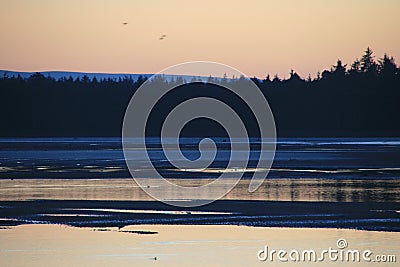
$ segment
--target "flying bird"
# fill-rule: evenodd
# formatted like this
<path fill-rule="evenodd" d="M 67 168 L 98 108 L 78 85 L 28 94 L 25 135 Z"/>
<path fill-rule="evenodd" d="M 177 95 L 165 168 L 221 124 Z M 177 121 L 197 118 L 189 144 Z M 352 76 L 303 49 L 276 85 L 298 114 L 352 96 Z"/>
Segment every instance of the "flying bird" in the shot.
<path fill-rule="evenodd" d="M 168 36 L 164 34 L 159 38 L 159 40 L 163 40 Z"/>
<path fill-rule="evenodd" d="M 123 22 L 123 25 L 127 25 L 129 23 L 127 22 Z"/>

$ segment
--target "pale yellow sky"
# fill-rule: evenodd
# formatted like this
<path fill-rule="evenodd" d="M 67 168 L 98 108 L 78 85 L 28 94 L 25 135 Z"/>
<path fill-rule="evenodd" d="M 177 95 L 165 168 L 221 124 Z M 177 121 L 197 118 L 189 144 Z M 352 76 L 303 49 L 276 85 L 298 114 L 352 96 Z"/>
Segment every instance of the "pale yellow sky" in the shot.
<path fill-rule="evenodd" d="M 339 58 L 349 64 L 369 46 L 373 49 L 377 57 L 382 57 L 384 52 L 395 57 L 400 63 L 400 0 L 337 0 L 333 1 L 315 0 L 241 0 L 200 1 L 168 0 L 117 0 L 113 1 L 97 0 L 0 0 L 0 69 L 27 71 L 61 70 L 72 71 L 124 73 L 155 73 L 171 65 L 195 60 L 220 62 L 236 68 L 248 75 L 263 78 L 268 73 L 287 77 L 291 67 L 304 77 L 330 67 Z M 162 34 L 168 35 L 164 40 L 158 40 Z"/>

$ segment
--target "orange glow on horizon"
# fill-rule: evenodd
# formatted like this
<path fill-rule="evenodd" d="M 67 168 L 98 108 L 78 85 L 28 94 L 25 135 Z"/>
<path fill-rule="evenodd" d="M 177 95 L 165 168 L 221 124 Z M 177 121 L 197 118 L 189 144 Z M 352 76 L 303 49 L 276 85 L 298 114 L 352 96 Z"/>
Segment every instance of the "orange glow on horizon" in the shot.
<path fill-rule="evenodd" d="M 367 45 L 372 48 L 377 59 L 386 52 L 400 61 L 400 36 L 398 32 L 400 22 L 397 18 L 400 10 L 400 1 L 395 0 L 381 1 L 344 0 L 332 1 L 296 1 L 292 0 L 272 1 L 253 0 L 247 1 L 205 1 L 199 2 L 173 0 L 123 1 L 87 0 L 82 1 L 22 0 L 1 1 L 0 18 L 1 29 L 0 34 L 0 69 L 23 71 L 38 71 L 55 70 L 114 73 L 155 73 L 169 66 L 189 61 L 214 61 L 229 65 L 251 76 L 263 77 L 267 74 L 286 77 L 292 68 L 304 78 L 331 67 L 339 58 L 348 65 L 361 56 Z M 163 34 L 168 35 L 160 40 Z"/>

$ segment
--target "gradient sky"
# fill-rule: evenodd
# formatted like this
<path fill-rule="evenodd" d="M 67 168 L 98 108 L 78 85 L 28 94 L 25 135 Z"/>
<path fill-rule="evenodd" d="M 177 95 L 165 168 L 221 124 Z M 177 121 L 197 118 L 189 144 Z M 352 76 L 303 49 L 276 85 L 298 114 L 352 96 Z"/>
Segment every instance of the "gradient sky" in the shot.
<path fill-rule="evenodd" d="M 189 61 L 201 60 L 220 62 L 236 68 L 248 75 L 263 78 L 268 73 L 287 77 L 291 67 L 305 78 L 310 72 L 313 77 L 318 71 L 329 68 L 339 58 L 350 65 L 369 45 L 379 59 L 386 52 L 400 61 L 400 0 L 337 0 L 333 1 L 315 0 L 278 0 L 274 1 L 262 0 L 181 1 L 175 0 L 117 0 L 113 1 L 97 0 L 0 0 L 0 69 L 28 71 L 62 70 L 71 71 L 126 73 L 155 73 L 171 65 Z M 158 40 L 162 34 L 168 35 L 164 40 Z M 123 22 L 129 22 L 124 27 Z"/>

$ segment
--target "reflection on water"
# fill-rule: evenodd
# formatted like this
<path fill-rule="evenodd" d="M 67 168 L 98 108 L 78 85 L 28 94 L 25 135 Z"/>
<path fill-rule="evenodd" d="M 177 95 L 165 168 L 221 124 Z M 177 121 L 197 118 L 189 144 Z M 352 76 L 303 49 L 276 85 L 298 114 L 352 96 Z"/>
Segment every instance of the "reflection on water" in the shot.
<path fill-rule="evenodd" d="M 222 199 L 241 200 L 264 200 L 287 201 L 331 201 L 390 202 L 400 202 L 400 179 L 384 179 L 380 180 L 372 179 L 366 180 L 358 179 L 296 178 L 288 179 L 282 178 L 280 179 L 267 179 L 258 190 L 253 193 L 248 193 L 249 180 L 243 179 Z M 13 179 L 2 179 L 0 183 L 0 201 L 11 200 L 56 199 L 73 200 L 153 200 L 131 179 Z M 210 179 L 168 179 L 174 183 L 183 186 L 200 186 L 213 181 Z M 167 192 L 170 197 L 179 197 L 179 191 L 175 192 Z M 203 199 L 209 199 L 206 195 L 192 197 Z M 232 181 L 226 180 L 227 185 Z"/>
<path fill-rule="evenodd" d="M 369 201 L 386 202 L 400 200 L 400 138 L 394 138 L 338 138 L 304 139 L 289 138 L 279 140 L 273 166 L 267 179 L 255 193 L 248 193 L 249 180 L 241 180 L 237 185 L 224 199 L 253 200 L 308 201 Z M 17 139 L 0 139 L 0 200 L 55 199 L 120 200 L 147 200 L 151 199 L 135 183 L 128 172 L 121 147 L 121 139 L 115 138 L 41 138 Z M 239 171 L 244 171 L 244 178 L 251 178 L 252 174 L 263 169 L 258 165 L 258 150 L 261 140 L 254 138 L 250 140 L 251 152 L 246 170 L 240 169 L 234 164 L 229 169 L 225 168 L 230 159 L 230 143 L 240 143 L 244 140 L 236 139 L 228 141 L 223 138 L 213 138 L 217 145 L 218 152 L 214 161 L 207 170 L 185 169 L 176 169 L 167 161 L 159 138 L 147 138 L 149 156 L 157 170 L 172 183 L 189 187 L 204 185 L 219 177 L 222 172 L 232 176 Z M 182 153 L 191 158 L 198 158 L 200 138 L 181 138 L 180 141 Z M 148 159 L 133 149 L 130 154 L 139 167 L 132 172 L 139 178 L 141 171 L 148 171 L 147 167 L 140 166 L 141 162 Z M 165 193 L 172 198 L 179 198 L 180 191 Z M 211 194 L 192 196 L 199 199 L 210 199 Z M 221 186 L 230 185 L 232 180 L 227 179 Z M 164 144 L 167 148 L 172 141 L 166 138 Z M 154 187 L 155 191 L 164 189 Z"/>
<path fill-rule="evenodd" d="M 271 203 L 255 202 L 241 203 L 242 208 L 234 207 L 244 213 L 231 214 L 232 204 L 218 202 L 225 212 L 174 210 L 163 207 L 152 207 L 156 202 L 143 203 L 136 209 L 138 202 L 117 203 L 113 201 L 101 203 L 69 203 L 63 201 L 10 203 L 2 202 L 0 220 L 4 226 L 29 222 L 54 223 L 113 222 L 122 229 L 108 227 L 99 229 L 76 228 L 59 225 L 23 225 L 15 227 L 0 227 L 0 266 L 223 266 L 254 266 L 258 265 L 287 266 L 291 263 L 260 263 L 256 252 L 268 245 L 274 249 L 316 249 L 334 247 L 338 238 L 346 238 L 350 249 L 369 249 L 378 254 L 397 254 L 400 246 L 400 234 L 396 232 L 382 232 L 335 229 L 302 229 L 229 226 L 141 225 L 122 227 L 121 219 L 127 224 L 157 220 L 167 223 L 198 219 L 226 223 L 256 225 L 288 226 L 341 227 L 372 229 L 398 229 L 398 218 L 400 198 L 400 139 L 386 139 L 288 139 L 279 142 L 273 170 L 258 190 L 249 194 L 249 179 L 243 179 L 222 199 L 235 200 L 357 202 L 382 202 L 378 203 L 327 203 L 307 203 L 308 208 L 298 203 L 277 202 Z M 120 147 L 120 139 L 90 139 L 0 139 L 0 201 L 44 199 L 57 200 L 152 200 L 133 180 L 129 178 Z M 154 163 L 170 176 L 169 182 L 188 187 L 200 186 L 212 182 L 211 175 L 220 173 L 226 159 L 226 153 L 220 153 L 215 166 L 206 172 L 193 172 L 191 179 L 178 179 L 181 172 L 171 169 L 162 156 L 156 157 Z M 196 154 L 198 140 L 184 139 L 184 148 L 186 152 Z M 157 140 L 150 139 L 151 153 L 158 155 L 160 149 Z M 180 198 L 179 191 L 165 193 L 171 198 Z M 353 210 L 349 205 L 364 205 L 362 210 Z M 309 266 L 309 262 L 297 262 L 297 266 Z M 347 266 L 361 266 L 363 263 L 346 263 Z M 383 202 L 398 202 L 382 208 Z M 207 193 L 193 198 L 208 199 Z M 252 140 L 252 146 L 256 148 L 260 141 Z M 393 262 L 378 266 L 395 266 Z M 225 179 L 226 185 L 231 184 L 233 180 Z M 224 149 L 224 141 L 220 139 L 220 144 Z M 230 168 L 227 172 L 238 171 Z M 329 264 L 323 261 L 322 266 Z"/>
<path fill-rule="evenodd" d="M 272 249 L 289 251 L 295 249 L 300 251 L 307 250 L 337 249 L 337 240 L 344 238 L 348 245 L 347 249 L 363 251 L 368 249 L 372 251 L 371 259 L 377 255 L 395 255 L 399 261 L 400 233 L 376 232 L 369 232 L 339 229 L 307 229 L 277 228 L 261 228 L 238 226 L 203 226 L 139 225 L 126 227 L 122 229 L 114 228 L 90 229 L 86 228 L 75 228 L 58 225 L 23 225 L 14 228 L 0 229 L 0 261 L 3 266 L 89 266 L 224 266 L 291 266 L 292 262 L 281 262 L 276 260 L 272 262 L 260 262 L 257 257 L 257 252 L 267 245 Z M 311 264 L 307 261 L 295 262 L 296 266 L 320 265 L 339 266 L 363 266 L 366 262 L 330 262 L 327 256 L 325 261 Z M 379 266 L 395 266 L 397 263 L 379 263 Z M 136 234 L 150 232 L 156 234 Z"/>

